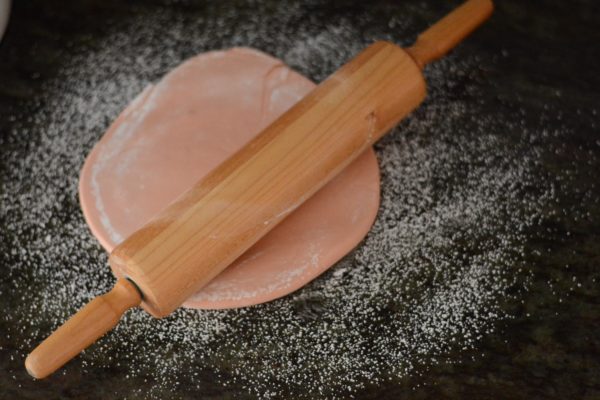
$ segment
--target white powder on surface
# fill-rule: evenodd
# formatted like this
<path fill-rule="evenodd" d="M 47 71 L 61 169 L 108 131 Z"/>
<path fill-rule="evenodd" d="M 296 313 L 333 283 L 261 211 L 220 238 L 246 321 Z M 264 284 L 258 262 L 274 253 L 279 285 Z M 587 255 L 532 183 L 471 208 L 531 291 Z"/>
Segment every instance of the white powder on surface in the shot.
<path fill-rule="evenodd" d="M 529 142 L 544 133 L 524 132 L 522 142 L 503 138 L 523 131 L 520 115 L 509 121 L 504 114 L 480 116 L 477 100 L 469 96 L 468 73 L 477 69 L 477 57 L 452 57 L 429 68 L 430 98 L 422 108 L 376 146 L 382 174 L 382 203 L 378 219 L 364 243 L 326 274 L 294 294 L 268 304 L 242 309 L 219 311 L 179 310 L 165 320 L 155 320 L 139 309 L 127 314 L 118 328 L 81 356 L 84 370 L 126 365 L 123 379 L 137 379 L 149 382 L 120 396 L 159 398 L 191 384 L 202 394 L 209 378 L 221 385 L 240 387 L 252 397 L 348 397 L 367 385 L 399 380 L 443 361 L 449 352 L 474 349 L 482 337 L 496 331 L 498 322 L 511 317 L 502 310 L 505 303 L 516 301 L 527 288 L 527 273 L 521 266 L 527 231 L 536 225 L 544 206 L 554 198 L 553 188 L 534 174 L 541 155 Z M 88 152 L 125 105 L 154 80 L 187 57 L 204 50 L 256 43 L 318 81 L 366 45 L 373 35 L 385 40 L 384 30 L 361 35 L 349 20 L 333 20 L 328 28 L 289 28 L 281 18 L 280 41 L 272 42 L 261 18 L 231 27 L 232 14 L 204 22 L 171 15 L 147 15 L 113 31 L 100 44 L 66 61 L 58 79 L 50 83 L 35 113 L 25 117 L 36 132 L 14 131 L 11 136 L 30 135 L 36 138 L 27 151 L 4 154 L 9 175 L 1 183 L 1 219 L 6 222 L 6 275 L 20 297 L 15 299 L 16 312 L 8 316 L 14 327 L 10 334 L 24 335 L 20 357 L 90 298 L 109 289 L 113 282 L 106 256 L 88 230 L 77 204 L 78 173 Z M 452 88 L 467 81 L 465 98 L 453 99 Z M 396 31 L 408 23 L 392 16 Z M 293 20 L 294 10 L 278 11 Z M 70 374 L 69 366 L 59 373 Z"/>

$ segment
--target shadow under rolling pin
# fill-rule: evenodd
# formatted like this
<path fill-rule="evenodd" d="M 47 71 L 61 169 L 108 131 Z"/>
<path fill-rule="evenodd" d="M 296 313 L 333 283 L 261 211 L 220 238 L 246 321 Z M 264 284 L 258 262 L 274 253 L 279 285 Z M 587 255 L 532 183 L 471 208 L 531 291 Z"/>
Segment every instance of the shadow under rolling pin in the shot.
<path fill-rule="evenodd" d="M 159 318 L 169 314 L 223 270 L 261 238 L 288 214 L 322 187 L 421 103 L 425 96 L 426 86 L 421 70 L 427 64 L 443 56 L 490 16 L 494 6 L 490 0 L 469 0 L 422 33 L 413 46 L 403 49 L 389 42 L 376 42 L 332 75 L 229 159 L 215 169 L 172 204 L 113 250 L 108 261 L 124 272 L 110 292 L 93 300 L 38 346 L 27 358 L 25 364 L 29 374 L 42 379 L 55 371 L 115 326 L 125 311 L 139 305 L 152 315 Z"/>

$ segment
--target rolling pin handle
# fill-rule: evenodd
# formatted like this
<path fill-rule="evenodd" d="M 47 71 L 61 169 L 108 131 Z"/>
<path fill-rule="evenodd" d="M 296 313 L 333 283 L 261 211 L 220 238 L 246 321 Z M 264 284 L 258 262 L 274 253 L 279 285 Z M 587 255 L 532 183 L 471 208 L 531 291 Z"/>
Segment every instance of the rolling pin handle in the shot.
<path fill-rule="evenodd" d="M 418 65 L 422 68 L 427 64 L 440 58 L 446 54 L 487 19 L 491 14 L 494 7 L 491 0 L 469 0 L 448 14 L 425 31 L 419 35 L 414 45 L 406 49 Z"/>
<path fill-rule="evenodd" d="M 58 369 L 114 327 L 118 322 L 125 311 L 140 304 L 142 297 L 140 292 L 134 283 L 124 278 L 120 278 L 111 291 L 94 299 L 80 310 L 31 352 L 25 362 L 26 369 L 31 376 L 40 379 L 49 375 Z"/>

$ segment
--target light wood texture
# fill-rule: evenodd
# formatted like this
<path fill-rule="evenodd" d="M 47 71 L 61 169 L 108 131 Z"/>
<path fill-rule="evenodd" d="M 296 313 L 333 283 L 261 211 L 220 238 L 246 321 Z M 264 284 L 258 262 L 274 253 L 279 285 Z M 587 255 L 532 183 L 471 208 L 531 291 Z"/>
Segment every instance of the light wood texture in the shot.
<path fill-rule="evenodd" d="M 124 311 L 140 303 L 140 296 L 135 286 L 143 293 L 142 307 L 156 317 L 166 316 L 207 283 L 313 194 L 420 104 L 425 95 L 425 83 L 420 69 L 427 63 L 444 54 L 481 23 L 491 13 L 491 2 L 484 0 L 470 0 L 421 35 L 416 44 L 407 51 L 387 42 L 378 42 L 370 46 L 320 85 L 233 156 L 214 170 L 153 220 L 114 249 L 110 257 L 110 263 L 136 284 L 120 279 L 109 294 L 94 300 L 66 323 L 30 354 L 26 362 L 27 369 L 33 376 L 44 377 L 62 365 L 114 326 Z"/>
<path fill-rule="evenodd" d="M 110 258 L 113 269 L 122 271 L 138 285 L 144 294 L 143 307 L 154 316 L 161 317 L 169 314 L 225 268 L 269 231 L 282 219 L 318 190 L 417 106 L 425 97 L 425 84 L 420 70 L 411 57 L 398 46 L 385 42 L 376 42 L 320 85 L 238 152 L 214 170 L 153 220 L 114 249 Z"/>
<path fill-rule="evenodd" d="M 446 54 L 487 19 L 488 19 L 493 10 L 493 4 L 491 0 L 469 0 L 457 8 L 419 35 L 414 45 L 406 49 L 408 53 L 412 55 L 421 68 L 425 65 L 440 58 Z"/>
<path fill-rule="evenodd" d="M 94 299 L 80 310 L 29 354 L 25 362 L 26 369 L 34 378 L 42 379 L 55 371 L 114 327 L 118 322 L 125 311 L 140 304 L 141 296 L 134 284 L 125 279 L 119 279 L 111 291 Z"/>

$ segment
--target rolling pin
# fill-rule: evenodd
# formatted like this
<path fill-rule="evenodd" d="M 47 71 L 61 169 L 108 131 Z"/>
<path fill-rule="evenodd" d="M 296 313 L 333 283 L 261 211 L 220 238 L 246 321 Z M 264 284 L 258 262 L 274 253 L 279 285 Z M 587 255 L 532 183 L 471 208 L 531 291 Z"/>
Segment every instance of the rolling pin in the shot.
<path fill-rule="evenodd" d="M 55 371 L 115 326 L 125 311 L 139 305 L 154 317 L 160 318 L 169 314 L 223 270 L 294 210 L 340 172 L 421 103 L 426 93 L 426 85 L 421 71 L 425 65 L 445 54 L 490 16 L 493 9 L 491 0 L 468 0 L 420 35 L 413 46 L 403 49 L 389 42 L 375 42 L 323 82 L 235 154 L 208 174 L 158 215 L 114 249 L 109 259 L 114 271 L 123 271 L 112 290 L 90 302 L 38 346 L 25 360 L 26 369 L 33 377 L 43 378 Z"/>

